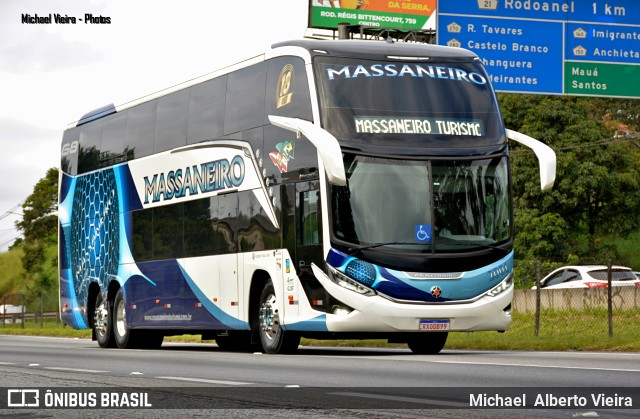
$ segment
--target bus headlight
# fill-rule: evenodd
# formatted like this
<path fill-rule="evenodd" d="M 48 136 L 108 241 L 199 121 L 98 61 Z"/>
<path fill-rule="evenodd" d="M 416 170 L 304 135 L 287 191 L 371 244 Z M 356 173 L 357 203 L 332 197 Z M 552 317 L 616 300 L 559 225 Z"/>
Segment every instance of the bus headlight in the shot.
<path fill-rule="evenodd" d="M 495 297 L 504 292 L 508 290 L 513 284 L 513 273 L 511 273 L 499 284 L 495 287 L 486 293 L 486 295 L 491 297 Z"/>
<path fill-rule="evenodd" d="M 376 294 L 375 291 L 365 286 L 332 267 L 327 265 L 328 278 L 333 282 L 342 287 L 363 295 L 372 296 Z"/>

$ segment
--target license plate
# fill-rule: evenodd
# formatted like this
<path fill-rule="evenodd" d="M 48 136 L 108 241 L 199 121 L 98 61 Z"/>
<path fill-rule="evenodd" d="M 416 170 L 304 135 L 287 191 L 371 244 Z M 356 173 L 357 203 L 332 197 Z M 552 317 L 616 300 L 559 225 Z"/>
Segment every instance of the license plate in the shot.
<path fill-rule="evenodd" d="M 450 331 L 450 320 L 446 319 L 421 319 L 419 325 L 419 331 L 429 332 Z"/>

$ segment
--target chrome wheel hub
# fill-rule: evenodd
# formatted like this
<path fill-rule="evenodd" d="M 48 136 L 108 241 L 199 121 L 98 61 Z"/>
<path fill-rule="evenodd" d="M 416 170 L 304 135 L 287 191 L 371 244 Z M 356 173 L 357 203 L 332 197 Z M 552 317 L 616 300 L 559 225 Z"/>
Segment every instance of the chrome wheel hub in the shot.
<path fill-rule="evenodd" d="M 125 336 L 126 332 L 126 313 L 124 300 L 120 299 L 116 308 L 115 309 L 115 325 L 116 331 L 119 336 Z"/>
<path fill-rule="evenodd" d="M 271 294 L 261 305 L 259 315 L 260 328 L 263 333 L 268 339 L 273 340 L 278 334 L 280 329 L 279 322 L 279 311 L 275 295 Z"/>
<path fill-rule="evenodd" d="M 107 331 L 107 327 L 109 319 L 108 318 L 108 312 L 107 307 L 104 301 L 99 304 L 95 309 L 94 318 L 94 327 L 96 332 L 102 336 L 106 335 Z"/>

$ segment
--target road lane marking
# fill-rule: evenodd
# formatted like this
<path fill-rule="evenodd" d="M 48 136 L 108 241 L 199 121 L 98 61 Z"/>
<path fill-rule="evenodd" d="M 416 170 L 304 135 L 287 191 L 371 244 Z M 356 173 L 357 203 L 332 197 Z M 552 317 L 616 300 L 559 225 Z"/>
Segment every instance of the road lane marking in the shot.
<path fill-rule="evenodd" d="M 590 370 L 602 371 L 623 372 L 640 372 L 640 369 L 624 369 L 610 368 L 594 367 L 572 366 L 545 365 L 525 364 L 503 363 L 472 362 L 467 361 L 427 361 L 433 363 L 451 364 L 472 365 L 501 366 L 523 367 L 540 368 L 567 369 Z"/>
<path fill-rule="evenodd" d="M 182 377 L 165 376 L 155 377 L 159 379 L 173 380 L 193 382 L 201 383 L 214 384 L 235 386 L 246 385 L 250 385 L 255 383 L 240 382 L 219 380 L 213 380 L 196 378 Z"/>
<path fill-rule="evenodd" d="M 459 407 L 469 407 L 469 403 L 464 403 L 431 399 L 421 399 L 406 397 L 395 396 L 364 393 L 352 392 L 336 392 L 327 394 L 331 395 L 366 398 L 372 399 L 396 401 L 414 403 Z"/>
<path fill-rule="evenodd" d="M 0 365 L 16 365 L 16 363 L 8 362 L 0 362 Z"/>
<path fill-rule="evenodd" d="M 44 369 L 50 370 L 65 371 L 72 372 L 93 373 L 106 373 L 110 371 L 107 371 L 98 370 L 84 369 L 74 368 L 58 367 L 44 367 Z"/>

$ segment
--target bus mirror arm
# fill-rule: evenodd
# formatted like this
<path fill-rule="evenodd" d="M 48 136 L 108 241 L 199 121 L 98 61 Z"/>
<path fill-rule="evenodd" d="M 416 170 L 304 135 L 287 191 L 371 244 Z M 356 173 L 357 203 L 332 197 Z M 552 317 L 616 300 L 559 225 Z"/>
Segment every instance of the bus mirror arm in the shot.
<path fill-rule="evenodd" d="M 533 138 L 519 132 L 507 129 L 506 130 L 507 139 L 508 138 L 520 143 L 532 149 L 539 161 L 540 169 L 540 176 L 541 190 L 545 191 L 552 188 L 556 177 L 556 154 L 549 146 Z"/>
<path fill-rule="evenodd" d="M 268 119 L 272 125 L 294 132 L 297 134 L 301 133 L 315 146 L 323 163 L 327 177 L 330 183 L 340 186 L 346 186 L 346 177 L 341 149 L 338 140 L 330 133 L 319 126 L 308 121 L 296 118 L 268 115 Z"/>

